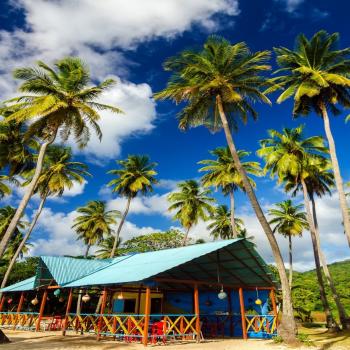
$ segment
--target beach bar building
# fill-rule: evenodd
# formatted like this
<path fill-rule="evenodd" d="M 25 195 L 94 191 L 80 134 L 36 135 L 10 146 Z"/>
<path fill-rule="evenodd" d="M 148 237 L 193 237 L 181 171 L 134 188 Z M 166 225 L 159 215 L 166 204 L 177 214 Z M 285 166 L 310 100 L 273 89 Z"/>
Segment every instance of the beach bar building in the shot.
<path fill-rule="evenodd" d="M 267 265 L 255 249 L 252 243 L 244 239 L 235 239 L 193 245 L 184 247 L 122 256 L 111 259 L 81 259 L 66 257 L 44 256 L 40 258 L 35 276 L 2 289 L 2 297 L 0 305 L 0 324 L 1 328 L 22 329 L 30 329 L 38 331 L 53 330 L 61 331 L 65 334 L 70 331 L 95 334 L 97 339 L 108 337 L 125 342 L 141 342 L 145 345 L 150 343 L 186 341 L 199 341 L 210 338 L 241 337 L 270 338 L 277 332 L 277 310 L 275 298 L 276 283 Z M 77 303 L 79 294 L 81 301 L 81 310 L 77 312 Z"/>

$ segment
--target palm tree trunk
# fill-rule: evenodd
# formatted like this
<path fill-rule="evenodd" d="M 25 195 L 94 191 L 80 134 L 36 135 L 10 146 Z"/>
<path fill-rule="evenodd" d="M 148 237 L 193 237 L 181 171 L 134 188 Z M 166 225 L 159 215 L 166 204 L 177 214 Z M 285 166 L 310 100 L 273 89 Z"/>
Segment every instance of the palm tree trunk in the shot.
<path fill-rule="evenodd" d="M 233 190 L 229 192 L 230 200 L 230 218 L 232 229 L 233 238 L 236 238 L 237 236 L 237 234 L 235 222 L 235 205 L 234 192 Z"/>
<path fill-rule="evenodd" d="M 15 214 L 12 219 L 0 243 L 0 258 L 2 257 L 17 225 L 28 204 L 29 201 L 34 191 L 41 173 L 43 165 L 44 158 L 47 148 L 55 139 L 57 132 L 57 128 L 48 140 L 42 143 L 38 156 L 36 167 L 33 177 L 27 188 L 26 192 L 23 197 L 17 209 Z"/>
<path fill-rule="evenodd" d="M 322 102 L 322 105 L 320 106 L 324 123 L 324 127 L 329 147 L 330 156 L 332 164 L 336 186 L 338 192 L 340 205 L 342 213 L 344 227 L 349 246 L 350 246 L 350 218 L 348 210 L 348 207 L 344 190 L 343 181 L 340 173 L 340 169 L 337 157 L 335 143 L 330 126 L 330 123 L 327 111 L 325 106 Z"/>
<path fill-rule="evenodd" d="M 326 315 L 326 321 L 328 329 L 332 329 L 336 327 L 336 324 L 332 316 L 326 294 L 325 287 L 322 276 L 320 260 L 320 256 L 318 247 L 314 224 L 310 208 L 309 196 L 306 184 L 302 178 L 301 182 L 302 186 L 305 206 L 309 227 L 312 243 L 313 248 L 316 271 L 320 293 L 320 297 L 322 302 L 323 308 Z"/>
<path fill-rule="evenodd" d="M 29 238 L 35 226 L 44 206 L 48 194 L 48 190 L 44 195 L 42 199 L 35 215 L 27 232 L 23 238 L 15 253 L 10 262 L 8 267 L 1 284 L 1 289 L 5 287 L 7 283 L 9 276 L 18 257 L 22 251 L 23 248 L 25 244 Z M 2 293 L 1 292 L 0 295 L 0 299 L 2 295 Z"/>
<path fill-rule="evenodd" d="M 115 255 L 116 249 L 120 236 L 120 233 L 126 218 L 129 210 L 132 197 L 130 196 L 129 198 L 128 196 L 126 208 L 123 214 L 122 218 L 118 227 L 116 236 L 114 240 L 113 247 L 110 256 L 112 259 Z"/>
<path fill-rule="evenodd" d="M 328 268 L 327 262 L 324 254 L 321 248 L 320 240 L 320 236 L 318 226 L 318 222 L 317 218 L 315 201 L 313 195 L 310 195 L 311 201 L 312 211 L 315 228 L 316 237 L 320 259 L 326 279 L 332 293 L 332 296 L 336 304 L 339 316 L 340 322 L 342 325 L 343 329 L 348 329 L 350 326 L 349 319 L 347 315 L 344 307 L 337 292 L 332 276 Z"/>
<path fill-rule="evenodd" d="M 272 250 L 280 278 L 282 290 L 283 304 L 282 317 L 279 329 L 280 336 L 288 343 L 294 343 L 296 340 L 297 329 L 294 317 L 292 301 L 288 278 L 281 253 L 276 239 L 258 201 L 255 193 L 251 185 L 237 153 L 226 116 L 223 107 L 220 95 L 217 95 L 217 104 L 221 120 L 228 145 L 236 167 L 242 177 L 244 188 L 251 203 L 253 209 L 266 235 Z"/>
<path fill-rule="evenodd" d="M 77 302 L 76 310 L 76 314 L 79 315 L 81 314 L 81 307 L 82 295 L 83 291 L 81 288 L 79 291 Z M 89 250 L 91 246 L 90 244 L 87 244 L 86 250 L 84 255 L 84 259 L 88 258 Z"/>
<path fill-rule="evenodd" d="M 183 239 L 182 246 L 186 246 L 189 233 L 189 232 L 191 228 L 192 227 L 188 227 L 186 230 L 185 234 Z"/>
<path fill-rule="evenodd" d="M 292 247 L 292 237 L 289 233 L 288 237 L 289 241 L 289 284 L 290 288 L 292 288 L 293 270 L 293 264 Z"/>

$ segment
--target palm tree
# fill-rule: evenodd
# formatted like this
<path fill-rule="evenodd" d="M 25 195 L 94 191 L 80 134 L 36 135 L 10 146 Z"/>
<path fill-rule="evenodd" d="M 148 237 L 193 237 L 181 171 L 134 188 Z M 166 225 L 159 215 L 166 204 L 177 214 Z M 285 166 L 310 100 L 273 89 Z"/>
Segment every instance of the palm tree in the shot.
<path fill-rule="evenodd" d="M 39 145 L 36 139 L 32 137 L 25 137 L 28 129 L 25 123 L 21 122 L 9 121 L 5 118 L 0 121 L 0 170 L 6 169 L 10 179 L 15 175 L 20 174 L 24 171 L 32 169 L 34 165 L 33 162 L 33 153 L 37 150 Z"/>
<path fill-rule="evenodd" d="M 117 221 L 115 220 L 120 216 L 120 212 L 116 210 L 107 210 L 106 203 L 103 201 L 99 201 L 89 201 L 86 206 L 80 207 L 76 210 L 80 215 L 75 218 L 72 228 L 75 229 L 78 236 L 77 240 L 82 240 L 86 246 L 86 250 L 84 256 L 87 259 L 90 247 L 103 241 L 104 237 L 109 237 L 112 233 L 112 225 L 116 225 Z"/>
<path fill-rule="evenodd" d="M 179 192 L 173 192 L 168 195 L 168 199 L 171 204 L 168 210 L 170 211 L 177 210 L 173 218 L 174 220 L 178 220 L 185 230 L 185 234 L 182 246 L 186 245 L 189 232 L 192 227 L 197 224 L 199 220 L 207 221 L 214 212 L 214 208 L 211 203 L 216 202 L 214 198 L 207 196 L 212 192 L 208 189 L 202 190 L 198 182 L 194 180 L 187 180 L 178 184 Z"/>
<path fill-rule="evenodd" d="M 111 252 L 113 248 L 115 239 L 116 238 L 112 235 L 111 235 L 101 240 L 103 241 L 99 244 L 99 248 L 95 253 L 97 258 L 102 259 L 106 259 L 111 257 Z M 121 241 L 120 237 L 116 247 L 117 248 L 119 248 L 121 244 Z M 118 251 L 119 250 L 115 251 L 118 252 Z"/>
<path fill-rule="evenodd" d="M 164 66 L 166 70 L 173 71 L 173 75 L 165 89 L 155 95 L 156 99 L 170 99 L 178 103 L 185 103 L 186 105 L 179 114 L 179 127 L 184 130 L 202 125 L 213 131 L 217 131 L 223 128 L 228 145 L 237 170 L 241 175 L 244 188 L 259 221 L 270 243 L 279 273 L 283 292 L 283 315 L 279 329 L 281 337 L 287 342 L 295 342 L 297 330 L 294 318 L 291 295 L 286 271 L 278 244 L 265 216 L 246 173 L 240 161 L 231 132 L 238 128 L 238 121 L 246 122 L 250 114 L 256 120 L 257 114 L 253 107 L 253 102 L 262 102 L 270 104 L 269 99 L 260 91 L 268 82 L 261 73 L 271 69 L 266 63 L 270 56 L 268 51 L 252 53 L 244 42 L 231 45 L 227 40 L 214 36 L 210 36 L 201 51 L 185 51 L 175 57 L 168 59 Z"/>
<path fill-rule="evenodd" d="M 12 257 L 1 284 L 1 288 L 5 287 L 8 279 L 15 263 L 25 246 L 39 218 L 48 196 L 62 196 L 66 189 L 71 189 L 75 183 L 83 184 L 85 176 L 91 175 L 87 171 L 87 166 L 80 162 L 76 162 L 72 161 L 72 153 L 71 148 L 58 146 L 50 144 L 45 155 L 42 172 L 39 178 L 34 192 L 38 193 L 41 199 L 39 206 L 35 214 L 27 231 L 17 249 Z M 34 172 L 34 169 L 30 171 L 21 174 L 28 180 L 22 185 L 26 186 L 30 182 Z"/>
<path fill-rule="evenodd" d="M 349 328 L 349 320 L 344 307 L 339 297 L 339 295 L 336 289 L 333 278 L 328 268 L 328 265 L 324 254 L 321 247 L 316 209 L 315 196 L 321 197 L 327 194 L 331 195 L 330 187 L 334 187 L 334 175 L 331 171 L 331 165 L 328 160 L 323 162 L 315 161 L 308 166 L 308 174 L 305 180 L 311 204 L 313 220 L 314 222 L 316 237 L 320 259 L 327 282 L 329 286 L 338 311 L 340 321 L 344 330 L 345 329 Z M 300 183 L 288 182 L 285 187 L 286 191 L 291 191 L 294 196 L 302 189 Z"/>
<path fill-rule="evenodd" d="M 273 218 L 268 222 L 272 225 L 275 225 L 273 231 L 275 233 L 277 232 L 288 238 L 289 246 L 289 284 L 292 288 L 293 268 L 292 236 L 297 236 L 301 237 L 304 229 L 308 229 L 308 225 L 307 221 L 306 214 L 302 209 L 304 205 L 293 205 L 292 200 L 286 200 L 276 204 L 276 208 L 270 209 L 269 214 Z"/>
<path fill-rule="evenodd" d="M 207 172 L 202 178 L 202 183 L 204 187 L 212 186 L 221 188 L 223 195 L 229 195 L 230 199 L 230 220 L 234 237 L 236 237 L 237 233 L 235 221 L 235 203 L 234 192 L 239 189 L 244 191 L 244 188 L 241 175 L 238 171 L 233 160 L 231 153 L 228 147 L 219 147 L 210 152 L 212 155 L 217 156 L 215 160 L 210 159 L 201 161 L 198 163 L 207 165 L 199 170 Z M 260 175 L 260 164 L 257 162 L 247 161 L 249 162 L 242 162 L 242 159 L 251 153 L 241 150 L 236 151 L 241 162 L 241 164 L 247 174 Z M 250 184 L 255 188 L 256 186 L 255 182 L 249 177 Z"/>
<path fill-rule="evenodd" d="M 38 62 L 38 68 L 22 68 L 14 70 L 14 77 L 23 81 L 19 90 L 25 94 L 5 102 L 5 107 L 0 108 L 0 115 L 6 115 L 6 122 L 24 123 L 31 120 L 32 122 L 25 134 L 25 139 L 35 135 L 40 137 L 42 141 L 36 163 L 35 171 L 31 180 L 11 222 L 0 243 L 0 257 L 2 256 L 19 220 L 25 209 L 35 189 L 41 173 L 45 154 L 48 146 L 54 142 L 59 131 L 61 139 L 65 142 L 72 133 L 81 148 L 87 144 L 90 134 L 88 125 L 93 128 L 100 139 L 102 134 L 98 124 L 100 117 L 98 110 L 107 110 L 117 113 L 121 112 L 118 108 L 96 102 L 103 92 L 115 82 L 109 79 L 96 86 L 90 86 L 90 75 L 87 67 L 79 58 L 68 57 L 56 62 L 54 69 L 42 62 Z"/>
<path fill-rule="evenodd" d="M 22 258 L 24 254 L 29 253 L 29 248 L 33 245 L 29 243 L 22 245 L 23 239 L 24 236 L 22 232 L 18 232 L 17 234 L 13 235 L 12 239 L 8 245 L 2 260 L 10 262 L 14 257 L 16 254 L 17 256 L 17 252 L 19 249 L 19 253 L 17 257 Z"/>
<path fill-rule="evenodd" d="M 281 69 L 276 72 L 282 72 L 285 74 L 272 80 L 277 83 L 275 88 L 281 88 L 284 90 L 276 102 L 281 103 L 289 97 L 294 96 L 293 116 L 308 115 L 312 110 L 322 117 L 326 136 L 327 137 L 331 160 L 342 213 L 344 226 L 349 245 L 350 245 L 350 221 L 343 183 L 338 162 L 335 144 L 330 125 L 328 111 L 336 115 L 340 113 L 338 106 L 350 107 L 350 97 L 349 93 L 350 83 L 349 75 L 350 71 L 350 48 L 342 49 L 337 49 L 337 44 L 339 37 L 339 33 L 328 34 L 326 31 L 322 30 L 318 32 L 309 40 L 302 34 L 297 37 L 296 46 L 293 51 L 284 47 L 276 48 L 277 62 Z"/>
<path fill-rule="evenodd" d="M 110 237 L 112 234 L 112 225 L 116 225 L 116 219 L 120 217 L 120 212 L 116 210 L 111 210 L 107 211 L 106 203 L 103 201 L 89 201 L 86 206 L 80 207 L 76 211 L 81 214 L 75 218 L 73 228 L 75 229 L 78 236 L 77 240 L 82 240 L 86 246 L 86 250 L 84 255 L 84 259 L 88 257 L 90 247 L 96 244 L 100 244 L 106 237 Z M 80 290 L 78 296 L 76 313 L 79 315 L 81 311 L 81 304 L 82 290 Z M 98 304 L 96 314 L 98 311 L 101 299 Z"/>
<path fill-rule="evenodd" d="M 140 155 L 129 155 L 127 159 L 118 161 L 117 162 L 120 168 L 112 170 L 107 173 L 116 175 L 116 178 L 110 181 L 107 185 L 112 187 L 112 192 L 116 193 L 121 196 L 127 199 L 126 207 L 118 227 L 113 248 L 110 257 L 115 257 L 116 248 L 120 238 L 120 233 L 126 218 L 129 211 L 131 201 L 140 193 L 145 195 L 153 191 L 152 185 L 158 183 L 155 177 L 157 173 L 154 168 L 158 165 L 155 163 L 150 161 L 148 156 Z"/>
<path fill-rule="evenodd" d="M 307 216 L 307 220 L 310 232 L 312 242 L 317 275 L 320 291 L 320 295 L 324 310 L 326 315 L 328 328 L 333 328 L 335 323 L 330 310 L 323 281 L 319 256 L 320 256 L 316 236 L 315 227 L 310 209 L 310 204 L 307 187 L 305 180 L 308 175 L 308 167 L 313 161 L 321 162 L 326 160 L 327 149 L 325 148 L 323 138 L 319 136 L 315 136 L 307 138 L 303 138 L 303 125 L 293 129 L 284 128 L 282 134 L 275 130 L 269 130 L 269 138 L 260 141 L 261 147 L 257 154 L 265 159 L 265 172 L 270 172 L 272 178 L 277 176 L 279 182 L 291 182 L 296 183 L 300 182 L 304 198 L 304 204 Z"/>
<path fill-rule="evenodd" d="M 0 175 L 0 199 L 7 195 L 11 194 L 11 189 L 5 182 L 9 180 L 9 177 L 5 175 Z"/>
<path fill-rule="evenodd" d="M 207 227 L 210 231 L 210 235 L 215 239 L 221 238 L 222 239 L 231 239 L 237 237 L 237 234 L 241 232 L 244 228 L 243 229 L 244 224 L 243 220 L 237 217 L 234 222 L 235 226 L 235 233 L 233 232 L 231 218 L 231 213 L 226 205 L 220 205 L 216 207 L 213 215 L 211 219 L 213 220 Z"/>

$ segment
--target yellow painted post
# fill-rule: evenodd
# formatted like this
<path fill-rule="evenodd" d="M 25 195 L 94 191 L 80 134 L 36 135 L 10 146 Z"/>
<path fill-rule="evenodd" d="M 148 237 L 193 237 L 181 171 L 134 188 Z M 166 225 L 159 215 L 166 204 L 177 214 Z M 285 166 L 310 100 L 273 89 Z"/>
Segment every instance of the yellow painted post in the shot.
<path fill-rule="evenodd" d="M 142 341 L 144 346 L 147 346 L 148 342 L 148 330 L 150 318 L 151 300 L 151 292 L 150 287 L 146 287 L 145 303 L 144 318 L 143 341 L 142 339 Z"/>

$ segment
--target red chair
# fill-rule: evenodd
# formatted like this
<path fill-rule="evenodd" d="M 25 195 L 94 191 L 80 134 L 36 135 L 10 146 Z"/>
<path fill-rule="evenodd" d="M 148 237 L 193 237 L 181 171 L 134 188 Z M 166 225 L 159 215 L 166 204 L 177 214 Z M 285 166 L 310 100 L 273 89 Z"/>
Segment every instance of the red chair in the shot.
<path fill-rule="evenodd" d="M 50 331 L 54 331 L 61 330 L 62 326 L 62 318 L 59 316 L 54 316 L 50 325 L 49 324 L 49 329 Z"/>
<path fill-rule="evenodd" d="M 164 321 L 154 322 L 151 328 L 151 335 L 152 343 L 157 343 L 159 339 L 161 339 L 165 345 L 166 340 L 166 336 L 165 331 L 166 324 Z"/>

